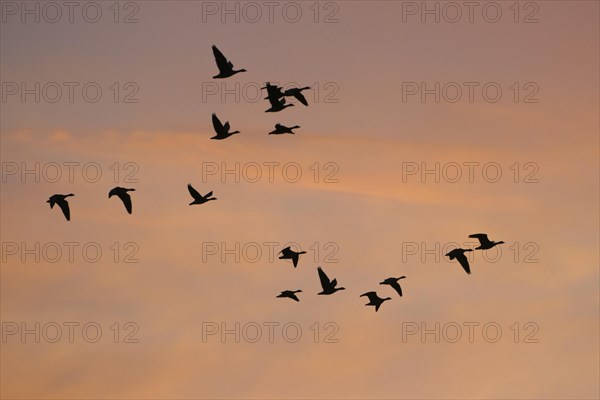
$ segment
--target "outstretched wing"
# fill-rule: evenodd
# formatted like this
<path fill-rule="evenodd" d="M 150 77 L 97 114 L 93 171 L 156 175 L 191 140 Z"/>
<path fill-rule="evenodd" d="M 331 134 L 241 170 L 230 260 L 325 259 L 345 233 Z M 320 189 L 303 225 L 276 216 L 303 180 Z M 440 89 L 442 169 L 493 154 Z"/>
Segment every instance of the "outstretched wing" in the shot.
<path fill-rule="evenodd" d="M 188 184 L 188 190 L 190 194 L 194 199 L 198 199 L 202 198 L 202 197 L 199 192 L 194 189 L 191 184 Z"/>
<path fill-rule="evenodd" d="M 322 288 L 325 289 L 329 288 L 331 285 L 331 283 L 328 277 L 325 273 L 321 268 L 322 267 L 318 267 L 318 271 L 321 284 Z"/>
<path fill-rule="evenodd" d="M 470 270 L 470 268 L 468 260 L 464 253 L 460 254 L 457 254 L 455 257 L 459 262 L 465 271 L 469 274 L 471 273 Z"/>
<path fill-rule="evenodd" d="M 59 200 L 55 202 L 58 204 L 62 211 L 67 221 L 70 221 L 70 210 L 69 205 L 67 201 L 63 199 L 64 200 Z"/>
<path fill-rule="evenodd" d="M 205 195 L 204 198 L 208 198 L 213 195 L 213 191 L 211 191 Z"/>
<path fill-rule="evenodd" d="M 477 234 L 473 234 L 469 235 L 470 238 L 474 238 L 478 239 L 481 244 L 488 243 L 489 243 L 489 240 L 487 234 L 479 233 Z"/>
<path fill-rule="evenodd" d="M 213 44 L 212 48 L 216 63 L 220 71 L 231 69 L 230 68 L 234 66 L 232 65 L 218 48 L 214 45 Z"/>
<path fill-rule="evenodd" d="M 214 129 L 217 134 L 222 134 L 224 130 L 224 126 L 223 125 L 214 112 L 212 115 L 212 121 Z"/>
<path fill-rule="evenodd" d="M 373 300 L 378 298 L 376 292 L 372 291 L 368 292 L 367 292 L 360 295 L 360 297 L 366 296 L 368 297 L 370 301 L 374 301 Z"/>
<path fill-rule="evenodd" d="M 228 121 L 224 124 L 224 126 L 223 127 L 225 131 L 225 132 L 229 132 L 230 128 L 230 125 Z"/>
<path fill-rule="evenodd" d="M 118 194 L 118 196 L 122 201 L 128 213 L 131 214 L 132 212 L 132 203 L 130 195 L 125 192 Z"/>
<path fill-rule="evenodd" d="M 267 92 L 268 97 L 276 98 L 277 99 L 284 96 L 284 95 L 280 87 L 276 85 L 271 85 L 271 84 L 267 82 L 266 86 Z"/>
<path fill-rule="evenodd" d="M 293 95 L 296 99 L 302 103 L 303 105 L 308 106 L 308 103 L 306 99 L 302 93 L 300 92 L 295 92 Z"/>
<path fill-rule="evenodd" d="M 290 248 L 289 246 L 285 248 L 280 251 L 280 254 L 283 254 L 283 256 L 289 256 L 293 255 L 291 253 L 291 246 Z"/>
<path fill-rule="evenodd" d="M 299 254 L 295 253 L 292 255 L 292 259 L 294 268 L 296 268 L 299 260 Z"/>
<path fill-rule="evenodd" d="M 401 295 L 402 297 L 402 291 L 401 287 L 398 282 L 399 281 L 394 281 L 390 283 L 390 286 L 396 290 L 400 297 Z"/>

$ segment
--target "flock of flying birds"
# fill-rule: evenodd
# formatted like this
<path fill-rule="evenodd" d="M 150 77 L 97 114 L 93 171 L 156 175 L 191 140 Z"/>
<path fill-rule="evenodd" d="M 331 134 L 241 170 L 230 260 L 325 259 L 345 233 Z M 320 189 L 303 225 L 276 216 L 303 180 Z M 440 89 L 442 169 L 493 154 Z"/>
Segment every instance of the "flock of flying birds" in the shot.
<path fill-rule="evenodd" d="M 262 89 L 267 89 L 267 98 L 271 107 L 264 112 L 278 112 L 294 105 L 286 102 L 286 97 L 293 97 L 305 106 L 309 104 L 301 92 L 311 87 L 291 88 L 284 91 L 282 87 L 268 83 Z M 224 79 L 241 72 L 246 72 L 245 69 L 234 70 L 232 62 L 227 59 L 217 47 L 213 45 L 212 49 L 219 72 L 213 79 Z M 322 290 L 318 295 L 330 295 L 346 288 L 339 287 L 336 279 L 331 280 L 321 267 L 317 267 Z M 210 139 L 222 140 L 241 132 L 232 130 L 229 122 L 222 124 L 218 117 L 213 112 L 212 121 L 216 135 Z M 132 201 L 129 192 L 136 190 L 133 188 L 115 187 L 109 191 L 108 197 L 116 196 L 122 201 L 127 212 L 132 215 Z M 67 221 L 70 221 L 70 210 L 67 198 L 75 195 L 71 193 L 66 195 L 60 194 L 54 194 L 47 201 L 52 209 L 56 203 L 60 207 Z M 471 273 L 468 260 L 464 253 L 474 251 L 470 249 L 456 248 L 445 255 L 451 260 L 456 259 L 467 273 Z M 216 199 L 211 191 L 204 195 L 200 194 L 192 185 L 188 184 L 188 190 L 193 200 L 189 205 L 199 205 Z M 481 233 L 468 236 L 479 240 L 480 245 L 474 250 L 487 250 L 505 242 L 501 241 L 497 242 L 489 240 L 486 234 Z M 374 306 L 376 312 L 384 302 L 392 297 L 380 298 L 376 291 L 370 291 L 359 296 L 370 299 L 366 306 Z M 280 259 L 291 259 L 295 269 L 298 264 L 300 255 L 307 253 L 303 251 L 296 252 L 289 246 L 280 251 Z M 397 278 L 391 276 L 378 284 L 383 285 L 388 285 L 395 290 L 401 298 L 403 292 L 398 281 L 407 277 L 401 276 Z M 274 130 L 268 133 L 273 135 L 284 134 L 294 134 L 293 130 L 301 127 L 297 125 L 290 127 L 277 123 Z M 275 297 L 282 298 L 289 298 L 298 302 L 300 298 L 295 294 L 303 292 L 299 290 L 285 290 Z"/>
<path fill-rule="evenodd" d="M 337 279 L 330 280 L 321 267 L 317 267 L 321 285 L 323 290 L 317 295 L 330 295 L 341 290 L 345 290 L 345 287 L 337 287 Z M 471 249 L 456 248 L 445 255 L 451 260 L 456 259 L 464 269 L 467 274 L 471 273 L 468 260 L 464 253 L 474 251 Z M 487 250 L 504 243 L 502 240 L 497 242 L 489 240 L 487 234 L 481 233 L 469 235 L 469 238 L 476 238 L 479 242 L 479 246 L 474 250 Z M 376 313 L 385 301 L 393 299 L 391 297 L 381 298 L 376 291 L 370 291 L 360 295 L 360 297 L 366 297 L 370 300 L 365 306 L 374 306 Z M 285 247 L 280 253 L 279 259 L 291 259 L 296 269 L 299 259 L 299 255 L 307 253 L 304 251 L 296 252 L 289 247 Z M 407 276 L 401 276 L 397 278 L 391 276 L 378 284 L 383 285 L 388 285 L 392 287 L 401 298 L 402 296 L 402 290 L 399 281 Z M 289 298 L 299 302 L 299 299 L 296 294 L 303 291 L 302 290 L 287 290 L 283 291 L 276 297 L 283 298 Z"/>

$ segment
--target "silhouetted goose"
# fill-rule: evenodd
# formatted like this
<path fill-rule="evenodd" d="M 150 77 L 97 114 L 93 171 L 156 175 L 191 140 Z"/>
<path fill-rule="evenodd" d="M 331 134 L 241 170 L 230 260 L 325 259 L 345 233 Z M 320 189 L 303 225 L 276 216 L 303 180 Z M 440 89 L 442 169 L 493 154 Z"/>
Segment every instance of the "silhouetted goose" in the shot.
<path fill-rule="evenodd" d="M 339 290 L 345 290 L 345 287 L 336 288 L 338 280 L 334 279 L 330 281 L 328 277 L 322 269 L 318 266 L 318 271 L 321 285 L 323 290 L 317 294 L 322 295 L 329 295 L 334 293 Z"/>
<path fill-rule="evenodd" d="M 303 104 L 303 105 L 308 106 L 308 103 L 306 99 L 302 93 L 301 93 L 303 90 L 310 89 L 310 87 L 304 87 L 302 88 L 291 88 L 287 90 L 284 92 L 284 96 L 291 96 L 295 98 Z"/>
<path fill-rule="evenodd" d="M 286 298 L 284 297 L 290 298 L 298 302 L 299 300 L 295 293 L 298 293 L 303 291 L 301 290 L 295 290 L 293 291 L 289 290 L 284 290 L 286 291 L 282 291 L 279 295 L 275 296 L 278 298 Z"/>
<path fill-rule="evenodd" d="M 381 282 L 380 281 L 380 285 L 389 285 L 393 288 L 398 292 L 399 296 L 402 296 L 402 290 L 398 282 L 398 280 L 407 278 L 404 276 L 400 276 L 402 277 L 396 278 L 392 277 L 388 278 Z"/>
<path fill-rule="evenodd" d="M 267 91 L 267 97 L 264 98 L 266 99 L 279 99 L 285 96 L 284 95 L 284 94 L 281 87 L 277 85 L 271 85 L 270 82 L 266 82 L 266 83 L 265 87 L 260 88 L 262 89 L 266 89 Z"/>
<path fill-rule="evenodd" d="M 213 193 L 212 191 L 203 196 L 193 188 L 191 184 L 188 184 L 188 189 L 190 194 L 194 199 L 195 200 L 188 205 L 202 204 L 209 201 L 213 200 L 217 200 L 217 198 L 211 197 Z"/>
<path fill-rule="evenodd" d="M 299 255 L 304 254 L 306 254 L 306 251 L 295 252 L 289 246 L 281 250 L 279 254 L 283 254 L 278 258 L 281 259 L 291 259 L 293 262 L 294 268 L 296 268 L 299 260 Z"/>
<path fill-rule="evenodd" d="M 294 129 L 300 128 L 300 126 L 296 125 L 292 127 L 288 127 L 277 123 L 275 126 L 275 130 L 269 132 L 270 136 L 272 134 L 276 135 L 289 133 L 290 134 L 295 134 L 295 132 L 293 132 L 293 128 Z"/>
<path fill-rule="evenodd" d="M 70 221 L 70 210 L 68 202 L 66 199 L 67 197 L 74 196 L 74 194 L 70 193 L 72 194 L 61 195 L 63 194 L 55 194 L 50 197 L 47 201 L 52 209 L 55 204 L 58 204 L 62 211 L 67 221 Z"/>
<path fill-rule="evenodd" d="M 471 273 L 469 263 L 467 257 L 463 254 L 466 252 L 470 252 L 474 250 L 470 249 L 466 249 L 458 248 L 453 250 L 446 254 L 450 259 L 450 260 L 457 259 L 466 272 L 469 274 Z"/>
<path fill-rule="evenodd" d="M 468 236 L 471 238 L 476 238 L 480 241 L 480 246 L 475 248 L 476 249 L 485 250 L 490 249 L 496 246 L 497 245 L 505 243 L 502 241 L 497 242 L 491 241 L 488 238 L 487 234 L 483 234 L 481 233 L 479 234 L 473 234 Z"/>
<path fill-rule="evenodd" d="M 283 110 L 288 107 L 295 106 L 292 104 L 286 104 L 286 102 L 284 98 L 276 99 L 269 97 L 269 101 L 271 105 L 271 107 L 264 112 L 278 112 Z"/>
<path fill-rule="evenodd" d="M 375 307 L 375 311 L 377 312 L 382 303 L 386 301 L 391 299 L 390 297 L 384 298 L 380 298 L 375 291 L 371 291 L 360 295 L 360 297 L 367 296 L 369 299 L 369 303 L 365 304 L 365 306 L 373 306 Z"/>
<path fill-rule="evenodd" d="M 221 52 L 214 44 L 212 48 L 216 63 L 219 69 L 219 74 L 212 77 L 215 79 L 227 78 L 241 72 L 246 72 L 246 69 L 234 70 L 233 65 Z"/>
<path fill-rule="evenodd" d="M 221 140 L 225 139 L 234 134 L 241 133 L 237 131 L 230 132 L 230 126 L 229 122 L 225 122 L 224 126 L 214 112 L 212 118 L 213 126 L 216 133 L 216 136 L 210 138 L 217 140 Z"/>
<path fill-rule="evenodd" d="M 116 188 L 111 189 L 108 196 L 109 198 L 115 195 L 119 197 L 123 203 L 128 213 L 131 214 L 132 212 L 132 203 L 130 195 L 126 192 L 131 191 L 136 191 L 134 190 L 136 189 L 132 188 L 114 187 Z"/>

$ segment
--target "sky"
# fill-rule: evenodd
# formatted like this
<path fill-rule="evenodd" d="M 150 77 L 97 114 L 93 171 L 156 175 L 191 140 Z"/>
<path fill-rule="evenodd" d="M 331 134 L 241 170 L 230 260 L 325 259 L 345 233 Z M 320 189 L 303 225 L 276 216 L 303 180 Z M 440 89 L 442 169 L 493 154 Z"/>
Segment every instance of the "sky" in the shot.
<path fill-rule="evenodd" d="M 2 1 L 0 33 L 1 143 L 0 396 L 9 399 L 296 399 L 300 398 L 437 399 L 465 398 L 592 399 L 600 397 L 599 154 L 599 3 L 592 1 L 474 2 L 472 10 L 462 2 L 352 1 L 322 2 L 206 2 L 194 1 L 80 2 L 71 10 L 61 2 Z M 269 105 L 260 89 L 267 81 L 288 87 L 307 86 L 308 108 L 291 98 L 292 106 L 279 113 L 264 113 Z M 471 274 L 443 255 L 456 247 L 475 249 L 474 233 L 487 233 L 492 240 L 506 242 L 491 250 L 470 252 Z M 243 72 L 221 81 L 210 47 L 214 44 Z M 212 112 L 241 133 L 222 141 L 213 140 Z M 347 290 L 319 297 L 318 266 Z M 134 188 L 132 215 L 108 192 L 115 186 Z M 70 194 L 71 221 L 45 201 L 56 194 Z M 190 207 L 189 182 L 202 194 L 213 191 L 216 201 Z M 297 268 L 276 254 L 287 245 L 304 251 Z M 370 290 L 389 298 L 376 313 L 362 294 Z M 294 135 L 268 136 L 276 123 L 300 126 Z M 403 296 L 378 282 L 403 275 Z M 276 298 L 281 291 L 298 289 L 300 301 Z"/>

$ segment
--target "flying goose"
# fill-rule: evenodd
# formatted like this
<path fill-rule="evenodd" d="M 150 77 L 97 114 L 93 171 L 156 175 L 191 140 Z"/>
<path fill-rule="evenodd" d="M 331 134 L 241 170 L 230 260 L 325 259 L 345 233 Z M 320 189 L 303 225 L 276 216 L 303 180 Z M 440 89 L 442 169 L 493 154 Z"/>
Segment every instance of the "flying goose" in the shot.
<path fill-rule="evenodd" d="M 458 248 L 453 250 L 446 254 L 450 259 L 450 260 L 457 259 L 465 271 L 469 274 L 471 273 L 469 263 L 467 257 L 463 254 L 466 252 L 470 252 L 474 250 L 470 249 L 466 249 Z"/>
<path fill-rule="evenodd" d="M 334 279 L 330 281 L 328 277 L 322 269 L 318 266 L 318 272 L 321 284 L 323 290 L 317 294 L 322 295 L 329 295 L 334 293 L 339 290 L 345 290 L 345 287 L 336 288 L 338 280 Z"/>
<path fill-rule="evenodd" d="M 400 276 L 402 277 L 396 278 L 392 277 L 388 278 L 381 282 L 380 281 L 380 285 L 389 285 L 396 290 L 400 297 L 402 297 L 402 290 L 398 282 L 398 280 L 407 278 L 404 276 Z"/>
<path fill-rule="evenodd" d="M 63 194 L 55 194 L 50 197 L 47 201 L 52 209 L 55 204 L 58 204 L 62 211 L 67 221 L 70 221 L 70 210 L 68 202 L 66 199 L 67 197 L 74 196 L 74 194 L 70 193 L 72 194 L 61 195 Z"/>
<path fill-rule="evenodd" d="M 382 298 L 379 297 L 375 291 L 370 291 L 360 295 L 360 297 L 367 296 L 369 299 L 369 303 L 365 304 L 365 306 L 374 306 L 375 308 L 376 313 L 382 304 L 384 302 L 391 299 L 390 297 Z"/>
<path fill-rule="evenodd" d="M 286 298 L 286 297 L 294 300 L 298 302 L 300 301 L 296 295 L 296 293 L 302 292 L 302 290 L 293 290 L 295 291 L 289 290 L 284 290 L 286 291 L 282 291 L 279 295 L 275 296 L 278 298 Z"/>
<path fill-rule="evenodd" d="M 294 134 L 296 133 L 292 131 L 294 130 L 292 129 L 296 129 L 301 127 L 297 125 L 290 127 L 285 126 L 278 123 L 275 126 L 275 130 L 269 132 L 269 135 L 273 134 L 274 135 L 287 134 L 285 133 Z"/>
<path fill-rule="evenodd" d="M 497 245 L 505 243 L 502 241 L 497 242 L 491 241 L 488 238 L 487 234 L 480 233 L 478 234 L 472 234 L 468 236 L 471 238 L 476 238 L 480 241 L 480 246 L 476 247 L 475 249 L 485 250 L 490 249 L 496 246 Z"/>
<path fill-rule="evenodd" d="M 217 66 L 219 70 L 219 74 L 214 76 L 213 75 L 213 79 L 218 79 L 227 78 L 241 72 L 246 72 L 246 69 L 234 70 L 233 65 L 222 53 L 214 44 L 212 48 L 214 56 Z"/>
<path fill-rule="evenodd" d="M 284 92 L 284 96 L 291 96 L 295 98 L 305 106 L 308 106 L 308 103 L 306 99 L 302 93 L 301 93 L 303 90 L 310 89 L 310 87 L 304 87 L 300 88 L 292 88 L 288 89 Z"/>
<path fill-rule="evenodd" d="M 279 254 L 283 254 L 278 258 L 281 259 L 291 259 L 293 262 L 294 268 L 296 268 L 299 260 L 299 256 L 302 254 L 306 254 L 306 251 L 294 252 L 296 251 L 292 250 L 290 246 L 289 246 L 281 250 Z"/>
<path fill-rule="evenodd" d="M 191 184 L 188 184 L 188 190 L 190 194 L 194 199 L 195 200 L 188 205 L 202 204 L 212 200 L 217 200 L 217 198 L 213 197 L 211 197 L 213 193 L 212 191 L 203 196 L 193 188 Z"/>
<path fill-rule="evenodd" d="M 109 191 L 108 198 L 113 197 L 111 196 L 115 195 L 119 197 L 123 203 L 128 213 L 131 214 L 132 212 L 132 203 L 130 195 L 126 192 L 131 191 L 135 191 L 135 189 L 131 188 L 115 187 Z"/>
<path fill-rule="evenodd" d="M 216 133 L 215 137 L 211 137 L 211 139 L 222 140 L 227 138 L 232 135 L 240 133 L 239 131 L 230 132 L 230 126 L 229 122 L 225 122 L 224 126 L 214 112 L 212 115 L 212 121 L 214 129 Z"/>

